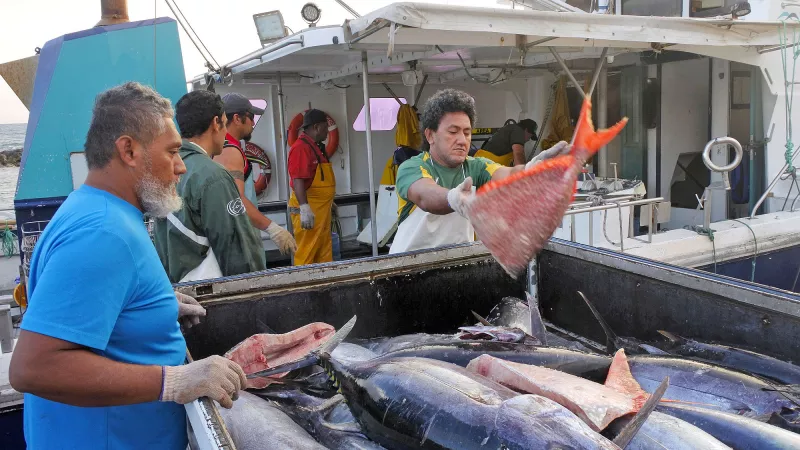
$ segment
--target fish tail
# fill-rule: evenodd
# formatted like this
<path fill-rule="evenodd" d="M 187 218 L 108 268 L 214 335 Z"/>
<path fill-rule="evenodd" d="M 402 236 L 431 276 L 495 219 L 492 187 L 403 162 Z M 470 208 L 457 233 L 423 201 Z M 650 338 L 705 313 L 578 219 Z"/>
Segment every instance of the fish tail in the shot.
<path fill-rule="evenodd" d="M 620 133 L 629 119 L 625 117 L 612 127 L 605 129 L 595 131 L 592 119 L 592 107 L 590 99 L 585 99 L 580 114 L 576 129 L 572 154 L 582 161 L 586 161 L 590 158 L 602 147 L 606 145 L 610 142 Z"/>

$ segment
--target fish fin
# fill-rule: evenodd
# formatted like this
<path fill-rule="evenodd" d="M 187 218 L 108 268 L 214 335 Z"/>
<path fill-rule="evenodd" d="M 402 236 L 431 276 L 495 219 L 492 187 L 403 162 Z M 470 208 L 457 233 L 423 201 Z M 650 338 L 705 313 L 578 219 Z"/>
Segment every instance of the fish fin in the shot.
<path fill-rule="evenodd" d="M 538 300 L 528 292 L 526 290 L 526 298 L 530 312 L 530 321 L 531 329 L 530 331 L 534 338 L 538 339 L 543 346 L 547 346 L 547 335 L 546 328 L 540 313 Z"/>
<path fill-rule="evenodd" d="M 649 354 L 654 355 L 671 355 L 670 353 L 651 345 L 645 344 L 639 344 L 639 348 L 640 348 L 644 350 Z"/>
<path fill-rule="evenodd" d="M 625 117 L 616 124 L 607 129 L 595 130 L 592 120 L 592 107 L 590 99 L 585 99 L 582 106 L 576 127 L 572 152 L 575 156 L 583 161 L 587 160 L 593 155 L 602 147 L 606 145 L 616 137 L 626 125 L 629 118 Z"/>
<path fill-rule="evenodd" d="M 256 324 L 260 333 L 275 334 L 277 334 L 274 330 L 267 325 L 260 319 L 256 319 Z"/>
<path fill-rule="evenodd" d="M 577 291 L 586 304 L 590 309 L 595 318 L 597 319 L 605 334 L 607 339 L 607 349 L 610 355 L 612 354 L 617 350 L 624 347 L 621 341 L 595 307 L 581 291 Z"/>
<path fill-rule="evenodd" d="M 314 352 L 327 358 L 330 358 L 330 353 L 347 337 L 352 330 L 356 322 L 357 316 L 354 316 L 344 325 L 329 339 Z"/>
<path fill-rule="evenodd" d="M 669 385 L 669 377 L 665 377 L 659 386 L 645 403 L 639 411 L 617 436 L 612 442 L 617 445 L 624 450 L 626 447 L 636 435 L 654 410 L 663 396 Z"/>
<path fill-rule="evenodd" d="M 474 311 L 470 311 L 473 315 L 479 322 L 480 323 L 485 326 L 493 326 L 489 321 L 478 314 Z"/>
<path fill-rule="evenodd" d="M 661 330 L 657 330 L 657 332 L 667 339 L 671 344 L 678 344 L 682 343 L 686 341 L 686 339 L 676 334 L 669 332 Z"/>

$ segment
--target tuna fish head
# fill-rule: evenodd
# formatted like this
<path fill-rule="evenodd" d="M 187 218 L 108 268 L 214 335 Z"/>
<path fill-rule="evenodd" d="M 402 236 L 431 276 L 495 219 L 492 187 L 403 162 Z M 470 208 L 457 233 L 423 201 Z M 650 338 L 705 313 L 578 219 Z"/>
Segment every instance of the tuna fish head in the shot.
<path fill-rule="evenodd" d="M 299 359 L 319 347 L 334 335 L 335 329 L 330 325 L 323 323 L 312 323 L 298 329 L 282 334 L 257 334 L 250 337 L 241 342 L 228 351 L 224 356 L 240 365 L 246 374 L 250 374 L 270 368 Z M 263 388 L 278 379 L 286 375 L 282 373 L 267 377 L 248 379 L 247 388 Z"/>

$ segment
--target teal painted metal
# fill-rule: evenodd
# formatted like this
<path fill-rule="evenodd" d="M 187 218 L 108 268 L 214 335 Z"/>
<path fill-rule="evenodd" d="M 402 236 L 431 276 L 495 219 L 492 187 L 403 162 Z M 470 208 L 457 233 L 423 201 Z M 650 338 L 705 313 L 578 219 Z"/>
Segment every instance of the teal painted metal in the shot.
<path fill-rule="evenodd" d="M 31 119 L 16 192 L 15 201 L 67 196 L 73 189 L 70 161 L 70 153 L 82 152 L 95 97 L 108 88 L 130 81 L 136 81 L 153 87 L 174 103 L 187 92 L 181 51 L 176 21 L 169 19 L 159 19 L 126 24 L 67 35 L 53 41 L 56 54 L 50 67 L 39 67 L 34 94 L 42 100 L 31 107 Z M 42 55 L 49 49 L 45 46 Z"/>

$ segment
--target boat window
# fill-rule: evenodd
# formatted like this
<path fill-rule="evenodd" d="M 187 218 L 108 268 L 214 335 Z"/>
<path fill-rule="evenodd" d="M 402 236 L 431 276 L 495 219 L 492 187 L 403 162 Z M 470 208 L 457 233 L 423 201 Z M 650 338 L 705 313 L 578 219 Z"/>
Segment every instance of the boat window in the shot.
<path fill-rule="evenodd" d="M 397 123 L 397 115 L 400 105 L 392 96 L 388 98 L 370 98 L 370 105 L 371 127 L 372 131 L 388 131 L 394 129 Z M 364 106 L 362 108 L 353 124 L 354 131 L 366 131 Z M 405 98 L 398 98 L 404 104 L 408 103 Z"/>
<path fill-rule="evenodd" d="M 267 110 L 266 109 L 267 103 L 265 100 L 261 99 L 250 99 L 250 103 L 255 107 L 263 109 Z M 254 118 L 254 127 L 258 122 L 261 116 L 262 115 L 256 115 Z"/>

